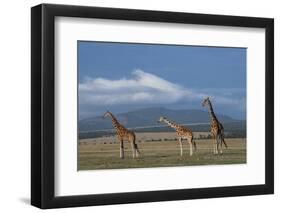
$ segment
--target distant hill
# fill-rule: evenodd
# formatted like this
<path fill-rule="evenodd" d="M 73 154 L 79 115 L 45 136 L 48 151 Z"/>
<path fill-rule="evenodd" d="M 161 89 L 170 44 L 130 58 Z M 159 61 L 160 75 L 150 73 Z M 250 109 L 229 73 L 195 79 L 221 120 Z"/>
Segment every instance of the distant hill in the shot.
<path fill-rule="evenodd" d="M 210 120 L 209 113 L 206 111 L 194 109 L 180 110 L 174 110 L 160 107 L 158 108 L 147 108 L 128 112 L 124 113 L 115 114 L 116 118 L 124 125 L 128 128 L 134 128 L 150 126 L 164 126 L 157 123 L 160 116 L 164 116 L 173 121 L 183 124 L 192 124 L 209 123 Z M 93 117 L 85 119 L 79 121 L 79 130 L 80 132 L 101 130 L 112 129 L 111 119 L 107 118 L 103 120 L 102 116 L 96 116 L 98 117 Z M 226 115 L 221 114 L 217 114 L 218 119 L 223 123 L 228 123 L 239 122 L 239 120 L 234 119 Z"/>

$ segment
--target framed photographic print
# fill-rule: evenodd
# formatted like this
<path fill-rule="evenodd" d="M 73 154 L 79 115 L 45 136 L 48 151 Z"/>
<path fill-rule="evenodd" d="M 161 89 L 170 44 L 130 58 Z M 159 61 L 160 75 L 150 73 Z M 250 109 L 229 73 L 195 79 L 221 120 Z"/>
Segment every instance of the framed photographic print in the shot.
<path fill-rule="evenodd" d="M 31 204 L 41 208 L 52 208 L 97 205 L 146 202 L 266 194 L 274 193 L 274 20 L 269 18 L 246 17 L 140 10 L 119 9 L 95 7 L 42 4 L 31 8 L 32 91 L 31 190 Z"/>

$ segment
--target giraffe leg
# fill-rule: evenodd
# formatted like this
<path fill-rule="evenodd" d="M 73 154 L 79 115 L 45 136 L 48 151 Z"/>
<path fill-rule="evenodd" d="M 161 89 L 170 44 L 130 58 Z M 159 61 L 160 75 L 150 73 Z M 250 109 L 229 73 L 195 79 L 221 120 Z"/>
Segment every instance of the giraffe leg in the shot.
<path fill-rule="evenodd" d="M 221 134 L 220 137 L 220 154 L 223 154 L 222 144 L 223 142 L 223 138 Z"/>
<path fill-rule="evenodd" d="M 190 140 L 188 140 L 190 148 L 189 147 L 190 151 L 190 156 L 194 155 L 193 154 L 193 146 L 191 138 Z"/>
<path fill-rule="evenodd" d="M 197 146 L 195 141 L 193 140 L 192 139 L 193 142 L 194 150 L 197 151 Z"/>
<path fill-rule="evenodd" d="M 135 158 L 135 148 L 133 142 L 131 142 L 131 146 L 132 154 L 133 158 Z"/>
<path fill-rule="evenodd" d="M 123 159 L 124 159 L 124 147 L 123 140 L 121 140 L 120 143 L 120 158 Z"/>
<path fill-rule="evenodd" d="M 219 154 L 219 147 L 220 143 L 219 136 L 217 136 L 216 139 L 216 154 Z"/>
<path fill-rule="evenodd" d="M 213 137 L 213 153 L 216 154 L 216 138 L 214 134 Z"/>
<path fill-rule="evenodd" d="M 180 148 L 180 155 L 182 156 L 183 155 L 183 151 L 182 138 L 180 136 L 179 140 Z"/>
<path fill-rule="evenodd" d="M 136 143 L 134 143 L 135 150 L 136 154 L 136 158 L 139 158 L 140 154 L 140 152 Z"/>
<path fill-rule="evenodd" d="M 227 150 L 228 147 L 224 139 L 224 135 L 225 137 L 224 132 L 224 130 L 222 126 L 221 133 L 221 138 L 222 142 Z"/>
<path fill-rule="evenodd" d="M 130 140 L 133 154 L 133 158 L 138 158 L 140 153 L 138 149 L 138 147 L 136 143 L 136 137 L 134 134 Z"/>

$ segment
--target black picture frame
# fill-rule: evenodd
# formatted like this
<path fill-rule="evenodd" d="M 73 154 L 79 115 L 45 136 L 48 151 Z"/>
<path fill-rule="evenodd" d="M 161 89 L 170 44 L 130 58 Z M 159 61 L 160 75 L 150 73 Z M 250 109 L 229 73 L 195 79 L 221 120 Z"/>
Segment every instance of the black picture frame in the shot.
<path fill-rule="evenodd" d="M 52 208 L 114 204 L 148 202 L 175 200 L 237 196 L 268 194 L 274 193 L 274 20 L 270 18 L 263 18 L 216 15 L 172 12 L 108 8 L 96 7 L 43 4 L 31 8 L 31 113 L 31 204 L 42 209 Z M 265 184 L 257 185 L 235 186 L 231 186 L 208 188 L 153 191 L 121 193 L 63 196 L 57 197 L 54 194 L 55 184 L 54 157 L 55 108 L 54 61 L 55 57 L 54 50 L 54 21 L 57 16 L 110 19 L 170 23 L 210 25 L 261 28 L 265 28 L 266 36 L 265 60 L 266 108 L 265 112 L 266 116 L 265 155 Z"/>

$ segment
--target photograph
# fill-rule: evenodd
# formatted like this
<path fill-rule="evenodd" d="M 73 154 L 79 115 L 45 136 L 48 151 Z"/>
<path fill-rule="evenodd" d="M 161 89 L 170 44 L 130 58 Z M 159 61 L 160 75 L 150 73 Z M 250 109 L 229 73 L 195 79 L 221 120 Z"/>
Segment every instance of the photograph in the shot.
<path fill-rule="evenodd" d="M 190 45 L 166 44 L 129 43 L 79 40 L 77 44 L 78 100 L 78 138 L 77 145 L 78 157 L 77 162 L 78 170 L 119 169 L 160 167 L 218 165 L 247 164 L 247 159 L 247 133 L 246 125 L 247 121 L 246 103 L 247 48 L 239 47 L 194 46 Z"/>
<path fill-rule="evenodd" d="M 210 5 L 200 13 L 190 10 L 178 10 L 171 7 L 167 10 L 145 8 L 98 6 L 52 4 L 44 3 L 31 7 L 31 88 L 31 144 L 30 177 L 31 181 L 30 200 L 31 205 L 43 209 L 171 201 L 274 194 L 274 44 L 274 18 L 263 17 L 249 9 L 248 14 L 231 12 L 209 11 Z"/>

